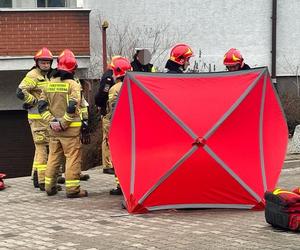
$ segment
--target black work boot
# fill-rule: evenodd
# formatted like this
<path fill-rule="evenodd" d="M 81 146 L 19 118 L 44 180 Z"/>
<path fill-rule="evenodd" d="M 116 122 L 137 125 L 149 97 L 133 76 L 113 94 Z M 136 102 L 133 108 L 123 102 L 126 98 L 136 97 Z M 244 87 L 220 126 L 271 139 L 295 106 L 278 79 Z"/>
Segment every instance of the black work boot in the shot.
<path fill-rule="evenodd" d="M 66 183 L 65 182 L 65 178 L 63 176 L 59 176 L 58 178 L 57 176 L 57 183 L 62 184 Z"/>
<path fill-rule="evenodd" d="M 121 204 L 121 208 L 123 209 L 127 209 L 127 205 L 124 199 L 123 201 L 122 199 Z"/>
<path fill-rule="evenodd" d="M 39 187 L 41 191 L 45 191 L 45 183 L 39 183 Z"/>
<path fill-rule="evenodd" d="M 77 193 L 71 193 L 67 194 L 67 198 L 79 198 L 86 197 L 88 196 L 88 192 L 86 190 L 82 190 L 82 189 Z"/>
<path fill-rule="evenodd" d="M 46 190 L 47 195 L 50 196 L 56 195 L 58 190 L 57 191 L 57 186 L 55 186 L 51 188 L 51 191 Z"/>
<path fill-rule="evenodd" d="M 85 181 L 86 181 L 91 178 L 90 177 L 88 174 L 80 174 L 80 180 Z"/>
<path fill-rule="evenodd" d="M 117 188 L 111 189 L 109 193 L 111 194 L 109 195 L 122 195 L 123 194 L 121 189 L 120 186 L 115 187 Z"/>
<path fill-rule="evenodd" d="M 34 171 L 33 176 L 33 185 L 35 188 L 39 188 L 38 177 L 38 172 L 36 171 Z"/>
<path fill-rule="evenodd" d="M 103 173 L 105 174 L 109 174 L 114 175 L 115 173 L 114 168 L 103 168 Z"/>

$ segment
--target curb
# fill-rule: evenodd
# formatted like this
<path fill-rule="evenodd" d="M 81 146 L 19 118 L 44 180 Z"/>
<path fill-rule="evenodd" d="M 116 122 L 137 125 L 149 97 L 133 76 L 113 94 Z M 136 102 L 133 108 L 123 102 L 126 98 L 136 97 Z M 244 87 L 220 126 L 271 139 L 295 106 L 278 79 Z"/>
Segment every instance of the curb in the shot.
<path fill-rule="evenodd" d="M 297 153 L 293 154 L 287 154 L 285 160 L 285 161 L 300 160 L 300 154 L 295 154 Z"/>

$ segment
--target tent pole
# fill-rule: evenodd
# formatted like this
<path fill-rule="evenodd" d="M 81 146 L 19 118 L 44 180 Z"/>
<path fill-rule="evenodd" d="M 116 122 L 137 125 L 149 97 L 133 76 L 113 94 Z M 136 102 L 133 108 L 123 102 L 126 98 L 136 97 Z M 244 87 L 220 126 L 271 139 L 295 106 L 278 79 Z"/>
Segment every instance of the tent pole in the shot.
<path fill-rule="evenodd" d="M 277 34 L 277 0 L 273 0 L 272 3 L 272 52 L 272 62 L 271 75 L 272 81 L 278 93 L 277 85 L 276 72 L 276 58 L 277 42 L 276 38 Z"/>
<path fill-rule="evenodd" d="M 106 30 L 108 27 L 108 22 L 106 21 L 105 20 L 102 24 L 101 29 L 102 27 L 102 51 L 103 59 L 102 57 L 103 61 L 103 72 L 105 72 L 107 68 L 107 47 L 106 43 L 107 41 L 106 34 Z"/>

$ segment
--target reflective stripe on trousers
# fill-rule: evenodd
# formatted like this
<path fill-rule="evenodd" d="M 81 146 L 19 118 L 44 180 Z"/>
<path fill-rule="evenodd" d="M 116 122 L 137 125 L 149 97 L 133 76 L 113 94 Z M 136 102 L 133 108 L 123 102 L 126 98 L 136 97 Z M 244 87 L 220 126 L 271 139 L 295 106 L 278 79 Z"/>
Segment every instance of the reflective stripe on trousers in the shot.
<path fill-rule="evenodd" d="M 34 169 L 37 169 L 37 171 L 45 171 L 46 170 L 47 164 L 40 164 L 36 162 L 34 162 L 33 165 Z"/>
<path fill-rule="evenodd" d="M 80 185 L 80 180 L 66 180 L 65 182 L 65 186 L 68 188 L 73 187 L 79 187 Z"/>

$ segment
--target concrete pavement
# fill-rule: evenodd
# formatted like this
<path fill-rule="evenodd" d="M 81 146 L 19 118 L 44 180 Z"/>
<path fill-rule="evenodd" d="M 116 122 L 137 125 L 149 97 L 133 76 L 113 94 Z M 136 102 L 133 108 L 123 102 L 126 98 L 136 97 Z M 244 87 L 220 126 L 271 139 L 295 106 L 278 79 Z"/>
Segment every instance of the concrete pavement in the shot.
<path fill-rule="evenodd" d="M 82 186 L 89 191 L 90 197 L 81 199 L 66 199 L 64 190 L 54 197 L 47 197 L 45 193 L 32 188 L 30 177 L 8 179 L 4 181 L 10 187 L 0 193 L 0 250 L 16 249 L 21 250 L 38 249 L 85 250 L 108 249 L 299 249 L 300 241 L 299 234 L 274 229 L 265 222 L 263 210 L 258 212 L 245 210 L 222 209 L 178 210 L 159 211 L 140 215 L 129 215 L 120 206 L 121 196 L 113 197 L 108 194 L 109 189 L 113 186 L 114 180 L 113 176 L 102 174 L 100 167 L 87 171 L 91 177 L 90 181 L 82 182 Z M 289 188 L 300 184 L 300 162 L 295 157 L 292 164 L 288 163 L 281 174 L 279 186 Z"/>

